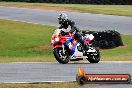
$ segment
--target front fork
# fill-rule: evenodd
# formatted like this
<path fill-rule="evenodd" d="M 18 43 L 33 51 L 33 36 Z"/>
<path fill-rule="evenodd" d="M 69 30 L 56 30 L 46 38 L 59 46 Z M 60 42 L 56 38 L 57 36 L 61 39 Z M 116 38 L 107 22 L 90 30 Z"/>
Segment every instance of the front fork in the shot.
<path fill-rule="evenodd" d="M 62 51 L 64 55 L 65 53 L 65 47 L 63 43 L 62 45 Z"/>

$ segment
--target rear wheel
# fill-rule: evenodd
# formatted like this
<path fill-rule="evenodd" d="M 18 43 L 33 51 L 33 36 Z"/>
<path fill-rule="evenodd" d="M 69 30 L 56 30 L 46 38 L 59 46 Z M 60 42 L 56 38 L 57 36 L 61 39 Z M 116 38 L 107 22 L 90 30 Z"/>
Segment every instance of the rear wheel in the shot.
<path fill-rule="evenodd" d="M 62 64 L 67 64 L 69 61 L 69 56 L 67 51 L 62 49 L 63 48 L 55 48 L 53 54 L 54 52 L 54 55 L 57 61 Z"/>
<path fill-rule="evenodd" d="M 93 53 L 89 53 L 87 60 L 91 63 L 98 63 L 100 60 L 100 54 L 99 49 L 95 48 L 96 51 Z"/>

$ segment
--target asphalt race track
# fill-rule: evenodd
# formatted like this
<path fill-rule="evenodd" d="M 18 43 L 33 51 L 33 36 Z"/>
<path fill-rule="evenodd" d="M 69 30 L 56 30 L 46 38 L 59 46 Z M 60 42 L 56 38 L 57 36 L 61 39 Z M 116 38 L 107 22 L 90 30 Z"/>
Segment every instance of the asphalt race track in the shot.
<path fill-rule="evenodd" d="M 80 66 L 85 69 L 87 73 L 92 74 L 92 73 L 94 74 L 98 73 L 103 74 L 111 74 L 109 73 L 116 74 L 128 74 L 132 75 L 132 62 L 101 62 L 97 64 L 91 64 L 87 62 L 79 62 L 75 63 L 64 64 L 54 63 L 0 63 L 0 83 L 28 83 L 45 82 L 69 82 L 76 81 L 76 75 Z M 132 84 L 96 84 L 92 86 L 86 85 L 78 87 L 80 88 L 118 88 L 116 87 L 125 88 L 132 88 Z"/>
<path fill-rule="evenodd" d="M 17 83 L 22 82 L 26 83 L 43 82 L 68 82 L 75 81 L 76 79 L 76 75 L 80 66 L 86 70 L 86 72 L 91 74 L 94 73 L 107 74 L 111 73 L 118 74 L 131 74 L 132 76 L 132 62 L 101 62 L 97 64 L 91 64 L 87 62 L 79 62 L 66 64 L 52 63 L 44 63 L 46 62 L 40 63 L 30 63 L 26 62 L 28 63 L 0 63 L 0 83 Z"/>
<path fill-rule="evenodd" d="M 78 67 L 82 66 L 86 71 L 88 73 L 96 73 L 107 74 L 111 73 L 124 74 L 128 74 L 132 75 L 132 62 L 101 62 L 97 64 L 91 64 L 87 62 L 79 62 L 66 64 L 52 63 L 41 63 L 37 62 L 39 63 L 0 63 L 0 83 L 25 83 L 44 82 L 68 82 L 75 81 L 75 77 L 77 72 Z M 74 12 L 66 12 L 70 17 L 71 19 L 75 20 L 77 26 L 82 29 L 93 30 L 99 31 L 102 30 L 116 30 L 121 33 L 124 34 L 132 34 L 132 17 L 118 16 L 107 15 L 97 14 L 82 13 Z M 40 10 L 36 10 L 24 8 L 6 7 L 0 6 L 0 19 L 6 19 L 15 20 L 32 23 L 39 24 L 45 24 L 58 26 L 57 19 L 57 17 L 60 12 L 54 11 Z M 116 88 L 118 87 L 123 88 L 132 88 L 132 84 L 114 84 L 110 85 L 106 84 L 98 84 L 89 88 Z M 82 86 L 79 88 L 87 88 L 90 86 Z"/>
<path fill-rule="evenodd" d="M 69 16 L 69 18 L 75 21 L 78 28 L 79 27 L 81 29 L 90 30 L 94 30 L 98 31 L 103 30 L 116 30 L 121 33 L 124 34 L 132 34 L 132 17 L 118 16 L 107 15 L 97 14 L 82 13 L 74 12 L 66 12 Z M 6 7 L 0 6 L 0 18 L 3 19 L 9 19 L 23 21 L 34 23 L 45 24 L 58 26 L 57 18 L 58 16 L 61 12 L 54 11 L 42 10 L 38 10 L 23 8 L 10 7 Z"/>

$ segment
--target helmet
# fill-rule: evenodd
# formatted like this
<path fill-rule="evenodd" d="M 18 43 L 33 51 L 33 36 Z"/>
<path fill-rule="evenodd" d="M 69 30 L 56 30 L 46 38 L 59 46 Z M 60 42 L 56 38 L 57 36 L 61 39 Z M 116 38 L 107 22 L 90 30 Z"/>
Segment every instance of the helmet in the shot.
<path fill-rule="evenodd" d="M 67 20 L 68 20 L 68 18 L 67 14 L 63 13 L 61 13 L 58 18 L 60 24 Z"/>
<path fill-rule="evenodd" d="M 58 18 L 59 19 L 67 20 L 68 19 L 68 15 L 64 13 L 61 13 Z"/>

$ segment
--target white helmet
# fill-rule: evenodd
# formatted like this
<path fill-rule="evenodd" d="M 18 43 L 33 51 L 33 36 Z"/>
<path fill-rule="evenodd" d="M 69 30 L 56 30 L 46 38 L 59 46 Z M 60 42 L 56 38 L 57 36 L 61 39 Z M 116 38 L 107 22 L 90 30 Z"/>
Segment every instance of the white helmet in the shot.
<path fill-rule="evenodd" d="M 68 20 L 68 15 L 64 13 L 61 13 L 58 18 L 58 19 L 67 20 Z"/>

